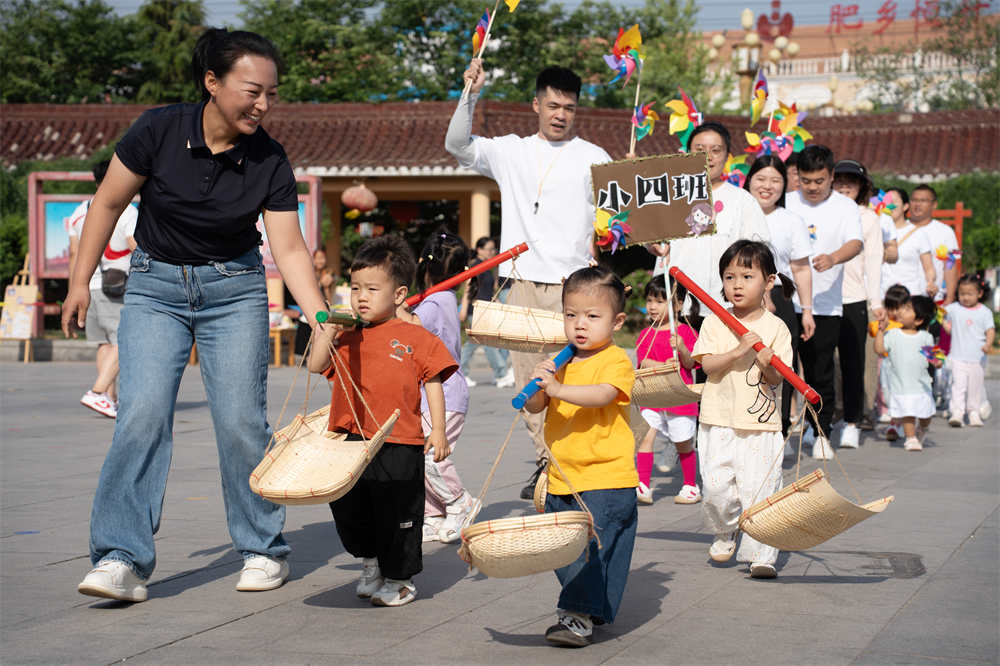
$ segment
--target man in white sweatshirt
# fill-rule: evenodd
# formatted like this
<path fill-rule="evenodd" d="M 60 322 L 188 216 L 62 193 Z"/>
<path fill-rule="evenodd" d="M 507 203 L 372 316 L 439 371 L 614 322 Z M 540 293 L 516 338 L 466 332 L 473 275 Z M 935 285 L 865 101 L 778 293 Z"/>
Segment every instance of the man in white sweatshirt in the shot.
<path fill-rule="evenodd" d="M 501 278 L 512 278 L 508 304 L 561 312 L 562 281 L 575 271 L 587 266 L 595 252 L 592 240 L 595 215 L 590 168 L 593 164 L 611 162 L 611 157 L 601 148 L 572 135 L 572 131 L 582 80 L 570 70 L 555 66 L 544 69 L 537 77 L 533 109 L 538 115 L 538 132 L 526 137 L 511 134 L 492 138 L 472 135 L 474 108 L 485 82 L 485 75 L 480 59 L 474 59 L 463 77 L 472 83 L 468 94 L 460 100 L 447 132 L 446 148 L 462 166 L 494 179 L 500 187 L 502 214 L 500 252 L 526 241 L 531 249 L 517 260 L 517 276 L 511 277 L 511 263 L 501 264 L 499 271 Z M 535 484 L 545 468 L 547 455 L 537 433 L 543 433 L 543 414 L 525 416 L 535 428 L 528 428 L 536 449 L 537 470 L 521 493 L 523 499 L 532 499 Z M 513 352 L 511 357 L 517 386 L 523 386 L 544 355 Z"/>

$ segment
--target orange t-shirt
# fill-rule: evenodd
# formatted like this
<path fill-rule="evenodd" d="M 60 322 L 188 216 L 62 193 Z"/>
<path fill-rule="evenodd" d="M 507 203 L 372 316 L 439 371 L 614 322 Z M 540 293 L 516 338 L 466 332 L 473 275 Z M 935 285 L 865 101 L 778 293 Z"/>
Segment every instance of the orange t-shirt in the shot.
<path fill-rule="evenodd" d="M 401 411 L 388 442 L 423 446 L 425 440 L 421 425 L 421 384 L 440 374 L 443 382 L 459 367 L 453 357 L 439 338 L 420 326 L 393 319 L 384 323 L 343 333 L 336 348 L 340 360 L 333 359 L 333 365 L 323 373 L 333 384 L 329 427 L 331 431 L 353 433 L 371 437 L 397 408 Z M 342 383 L 338 370 L 343 367 L 348 368 L 354 383 L 360 390 L 377 423 L 372 418 L 349 379 Z"/>

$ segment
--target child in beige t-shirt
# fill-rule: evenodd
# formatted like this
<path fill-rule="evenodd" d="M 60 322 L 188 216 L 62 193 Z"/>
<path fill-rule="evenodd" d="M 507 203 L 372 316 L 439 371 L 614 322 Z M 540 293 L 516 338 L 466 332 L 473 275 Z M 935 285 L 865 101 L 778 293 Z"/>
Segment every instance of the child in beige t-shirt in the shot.
<path fill-rule="evenodd" d="M 711 559 L 720 562 L 728 561 L 735 550 L 739 514 L 753 504 L 755 497 L 761 500 L 781 488 L 781 460 L 783 444 L 780 415 L 776 408 L 776 391 L 783 378 L 770 364 L 774 355 L 790 363 L 792 355 L 791 337 L 788 329 L 780 319 L 762 307 L 763 295 L 773 286 L 777 273 L 770 248 L 763 242 L 740 240 L 729 247 L 720 261 L 725 299 L 732 305 L 732 313 L 749 331 L 740 338 L 714 313 L 705 319 L 692 355 L 708 375 L 701 402 L 698 447 L 703 483 L 703 524 L 717 534 L 710 548 Z M 778 550 L 744 535 L 737 561 L 751 563 L 751 575 L 756 578 L 772 578 L 777 575 L 774 566 Z M 786 300 L 794 288 L 791 279 L 781 275 Z M 759 341 L 766 346 L 758 352 L 752 348 Z"/>

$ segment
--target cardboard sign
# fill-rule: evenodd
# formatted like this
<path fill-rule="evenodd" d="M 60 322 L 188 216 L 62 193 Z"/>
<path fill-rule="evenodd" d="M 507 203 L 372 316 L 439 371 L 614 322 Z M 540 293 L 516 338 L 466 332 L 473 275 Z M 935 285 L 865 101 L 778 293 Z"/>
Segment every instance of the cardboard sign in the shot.
<path fill-rule="evenodd" d="M 715 234 L 715 213 L 706 155 L 702 153 L 658 156 L 591 166 L 595 206 L 613 215 L 628 211 L 627 224 L 633 230 L 624 237 L 624 245 L 631 245 Z"/>
<path fill-rule="evenodd" d="M 4 305 L 0 317 L 0 338 L 7 339 L 31 339 L 34 315 L 38 292 L 38 285 L 8 285 L 4 292 Z"/>

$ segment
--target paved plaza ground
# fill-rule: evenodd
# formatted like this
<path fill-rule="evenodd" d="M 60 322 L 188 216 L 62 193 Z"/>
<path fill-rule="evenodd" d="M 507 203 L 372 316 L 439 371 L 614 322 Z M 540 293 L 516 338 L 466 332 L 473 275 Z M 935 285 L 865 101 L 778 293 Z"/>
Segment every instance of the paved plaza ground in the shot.
<path fill-rule="evenodd" d="M 911 453 L 866 432 L 859 450 L 842 452 L 841 459 L 863 501 L 896 495 L 886 511 L 810 551 L 780 554 L 777 580 L 753 580 L 745 564 L 713 564 L 707 556 L 711 535 L 701 526 L 700 505 L 674 505 L 680 477 L 654 472 L 655 505 L 640 508 L 639 531 L 624 600 L 615 625 L 595 629 L 596 644 L 578 651 L 548 647 L 542 634 L 552 624 L 559 587 L 554 574 L 500 580 L 469 571 L 457 555 L 457 545 L 434 544 L 424 549 L 424 572 L 417 577 L 418 601 L 401 608 L 376 608 L 356 597 L 353 589 L 361 565 L 343 550 L 327 505 L 288 508 L 285 536 L 292 547 L 290 578 L 280 590 L 240 594 L 235 587 L 243 561 L 232 548 L 224 517 L 216 449 L 204 389 L 197 368 L 188 368 L 176 411 L 173 462 L 157 544 L 158 562 L 145 604 L 109 602 L 77 594 L 76 586 L 89 570 L 88 524 L 98 473 L 111 441 L 114 423 L 77 403 L 93 378 L 93 365 L 80 363 L 1 364 L 0 461 L 0 661 L 4 664 L 390 664 L 765 664 L 955 664 L 1000 662 L 1000 544 L 998 415 L 981 428 L 950 429 L 942 419 L 935 419 L 923 453 Z M 484 385 L 473 388 L 469 420 L 453 460 L 471 491 L 477 494 L 513 421 L 512 391 Z M 484 518 L 533 514 L 517 494 L 533 469 L 533 451 L 519 425 L 485 501 Z M 271 369 L 268 398 L 271 421 L 276 421 L 294 376 L 294 368 Z M 854 495 L 834 465 L 829 466 L 834 485 L 846 498 Z M 285 423 L 305 396 L 304 378 L 299 379 Z M 1000 386 L 987 383 L 993 405 L 1000 406 Z M 315 393 L 312 410 L 329 394 L 324 385 Z M 786 482 L 794 479 L 794 463 L 785 463 Z M 803 474 L 818 467 L 809 457 L 803 461 Z M 477 370 L 474 378 L 488 381 L 488 371 Z"/>

